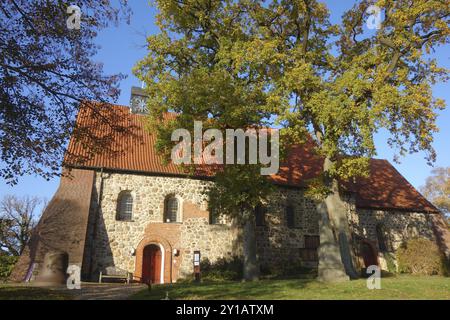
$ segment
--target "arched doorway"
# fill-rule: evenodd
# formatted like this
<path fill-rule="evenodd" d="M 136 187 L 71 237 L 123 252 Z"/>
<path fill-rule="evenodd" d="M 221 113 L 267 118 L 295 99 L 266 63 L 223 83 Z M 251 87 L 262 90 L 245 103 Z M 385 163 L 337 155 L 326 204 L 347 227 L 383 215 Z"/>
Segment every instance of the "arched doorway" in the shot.
<path fill-rule="evenodd" d="M 372 265 L 378 265 L 378 262 L 377 253 L 373 246 L 373 245 L 366 241 L 361 241 L 360 253 L 363 259 L 365 268 L 367 268 Z"/>
<path fill-rule="evenodd" d="M 142 273 L 142 283 L 164 283 L 164 256 L 163 251 L 159 245 L 155 244 L 150 244 L 145 247 L 143 252 Z"/>

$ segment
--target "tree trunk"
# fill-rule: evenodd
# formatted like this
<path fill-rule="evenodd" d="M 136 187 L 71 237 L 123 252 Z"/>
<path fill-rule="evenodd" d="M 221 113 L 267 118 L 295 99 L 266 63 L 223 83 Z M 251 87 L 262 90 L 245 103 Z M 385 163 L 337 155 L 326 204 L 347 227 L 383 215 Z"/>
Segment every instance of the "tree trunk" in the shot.
<path fill-rule="evenodd" d="M 341 197 L 339 190 L 339 185 L 336 179 L 327 179 L 325 182 L 332 192 L 326 197 L 324 202 L 318 205 L 318 209 L 320 216 L 320 239 L 321 243 L 319 249 L 319 279 L 323 281 L 339 281 L 346 280 L 357 277 L 352 261 L 352 256 L 349 243 L 350 233 L 348 224 L 346 203 Z M 324 159 L 324 173 L 328 172 L 334 163 L 328 158 Z"/>
<path fill-rule="evenodd" d="M 243 228 L 243 281 L 252 281 L 259 280 L 260 270 L 258 261 L 257 257 L 256 238 L 256 233 L 255 220 L 252 214 L 245 222 Z"/>

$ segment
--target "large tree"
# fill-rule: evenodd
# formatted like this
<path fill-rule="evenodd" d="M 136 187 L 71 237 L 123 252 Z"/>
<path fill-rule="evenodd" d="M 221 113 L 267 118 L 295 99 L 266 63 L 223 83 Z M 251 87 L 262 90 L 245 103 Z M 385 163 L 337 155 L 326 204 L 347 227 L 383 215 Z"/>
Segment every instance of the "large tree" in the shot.
<path fill-rule="evenodd" d="M 209 126 L 221 129 L 266 125 L 271 120 L 285 128 L 284 134 L 292 142 L 302 142 L 310 136 L 314 139 L 317 153 L 324 158 L 323 175 L 320 180 L 321 200 L 317 203 L 321 214 L 322 269 L 332 268 L 334 258 L 341 258 L 348 274 L 352 274 L 351 255 L 347 241 L 349 234 L 341 181 L 367 175 L 369 158 L 377 154 L 373 136 L 382 129 L 390 133 L 388 142 L 400 156 L 410 152 L 424 151 L 430 163 L 436 158 L 432 145 L 433 135 L 436 131 L 436 110 L 445 108 L 444 101 L 433 97 L 431 87 L 437 80 L 447 79 L 447 71 L 439 67 L 431 55 L 437 46 L 448 43 L 449 35 L 448 18 L 450 9 L 445 1 L 410 0 L 400 1 L 359 1 L 344 14 L 340 25 L 331 25 L 327 5 L 315 0 L 241 1 L 185 0 L 158 0 L 159 12 L 158 21 L 162 32 L 149 38 L 149 54 L 136 68 L 138 74 L 147 83 L 150 100 L 151 124 L 158 129 L 160 150 L 167 153 L 171 146 L 170 131 L 178 127 L 191 128 L 193 120 L 205 120 Z M 246 218 L 253 207 L 267 195 L 262 183 L 250 183 L 259 180 L 256 169 L 250 178 L 244 178 L 251 172 L 226 165 L 217 178 L 219 197 L 212 199 L 218 204 L 221 193 L 230 211 Z M 377 30 L 367 30 L 366 25 L 371 13 L 367 10 L 374 3 L 384 15 Z M 171 122 L 158 121 L 164 113 L 171 110 L 181 114 Z M 255 261 L 255 250 L 243 253 L 252 257 L 246 260 Z M 236 186 L 235 180 L 244 182 Z M 340 276 L 332 272 L 329 276 Z M 229 194 L 239 195 L 230 198 Z"/>
<path fill-rule="evenodd" d="M 3 252 L 9 255 L 18 256 L 21 254 L 28 242 L 31 236 L 33 229 L 36 225 L 38 218 L 36 211 L 37 206 L 41 204 L 46 204 L 41 199 L 34 197 L 24 197 L 20 198 L 13 195 L 6 195 L 0 202 L 0 252 Z"/>
<path fill-rule="evenodd" d="M 81 20 L 79 31 L 76 25 L 77 12 L 72 9 L 68 10 L 72 2 L 59 0 L 9 0 L 0 2 L 0 177 L 11 183 L 17 182 L 17 178 L 25 174 L 36 174 L 49 178 L 59 173 L 62 159 L 68 137 L 73 133 L 94 150 L 102 146 L 106 141 L 97 141 L 89 135 L 89 130 L 81 131 L 76 129 L 74 120 L 78 107 L 82 101 L 95 100 L 101 102 L 113 101 L 119 96 L 118 83 L 122 75 L 104 76 L 102 65 L 93 60 L 98 48 L 94 42 L 97 32 L 109 24 L 130 16 L 125 0 L 118 0 L 116 7 L 108 0 L 88 0 L 80 2 Z M 115 128 L 115 121 L 97 113 L 100 120 Z M 99 105 L 92 106 L 85 104 L 97 111 Z"/>
<path fill-rule="evenodd" d="M 431 176 L 428 177 L 424 186 L 422 186 L 420 190 L 426 198 L 430 200 L 435 206 L 441 210 L 443 214 L 450 218 L 450 167 L 436 167 L 431 172 Z"/>
<path fill-rule="evenodd" d="M 224 131 L 228 128 L 245 128 L 264 124 L 271 114 L 270 110 L 274 105 L 267 100 L 266 83 L 263 75 L 249 68 L 248 72 L 242 72 L 240 65 L 243 53 L 230 50 L 234 45 L 250 43 L 255 35 L 251 20 L 241 2 L 225 1 L 157 1 L 160 11 L 157 20 L 162 32 L 150 37 L 148 41 L 150 53 L 136 68 L 138 76 L 147 83 L 147 89 L 149 96 L 150 125 L 158 131 L 158 149 L 168 157 L 172 146 L 171 135 L 174 128 L 185 128 L 193 131 L 194 120 L 203 121 L 203 129 L 214 128 Z M 216 214 L 227 213 L 236 225 L 244 230 L 244 278 L 249 280 L 258 278 L 259 270 L 256 258 L 256 253 L 253 211 L 257 204 L 266 197 L 270 188 L 266 179 L 261 178 L 258 165 L 226 165 L 216 174 L 216 186 L 210 190 L 210 207 Z M 179 113 L 178 117 L 170 121 L 160 121 L 168 110 Z"/>

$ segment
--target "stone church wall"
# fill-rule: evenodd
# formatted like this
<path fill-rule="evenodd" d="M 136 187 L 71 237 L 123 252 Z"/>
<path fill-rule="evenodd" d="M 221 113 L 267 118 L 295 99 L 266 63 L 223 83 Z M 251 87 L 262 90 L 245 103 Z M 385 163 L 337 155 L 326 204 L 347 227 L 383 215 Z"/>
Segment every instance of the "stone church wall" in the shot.
<path fill-rule="evenodd" d="M 416 212 L 393 210 L 381 210 L 357 208 L 350 204 L 348 214 L 349 224 L 354 236 L 358 238 L 367 240 L 377 251 L 380 265 L 383 270 L 388 270 L 387 256 L 390 256 L 394 264 L 396 264 L 395 257 L 395 253 L 404 242 L 418 237 L 435 241 L 435 237 L 431 218 L 431 214 Z M 384 248 L 380 244 L 379 240 L 384 242 Z"/>
<path fill-rule="evenodd" d="M 137 252 L 146 240 L 150 243 L 161 243 L 164 247 L 167 262 L 172 262 L 172 265 L 168 264 L 166 269 L 173 269 L 167 274 L 166 279 L 175 280 L 180 276 L 192 274 L 193 250 L 200 250 L 203 258 L 207 258 L 213 262 L 219 258 L 233 253 L 233 235 L 229 225 L 210 225 L 206 199 L 204 192 L 210 182 L 199 180 L 171 177 L 162 177 L 115 173 L 104 173 L 99 207 L 97 200 L 94 196 L 91 205 L 91 214 L 97 213 L 96 225 L 96 232 L 91 231 L 89 238 L 89 246 L 93 256 L 92 263 L 92 271 L 97 277 L 100 270 L 112 265 L 131 272 L 141 272 L 138 260 L 141 256 L 141 252 Z M 182 202 L 181 223 L 163 223 L 164 201 L 168 195 L 174 195 Z M 122 191 L 129 191 L 133 196 L 133 214 L 132 221 L 116 221 L 117 202 L 119 195 Z M 100 193 L 100 173 L 96 175 L 96 192 Z M 174 256 L 174 249 L 178 250 Z M 89 230 L 95 229 L 92 225 Z"/>
<path fill-rule="evenodd" d="M 167 265 L 166 269 L 173 269 L 164 279 L 173 281 L 180 277 L 192 276 L 193 268 L 193 251 L 200 250 L 203 259 L 207 259 L 212 263 L 222 258 L 229 258 L 242 254 L 238 231 L 230 223 L 220 224 L 210 224 L 205 192 L 211 182 L 185 178 L 161 177 L 116 173 L 103 173 L 103 187 L 100 188 L 100 173 L 97 173 L 94 193 L 98 195 L 101 188 L 100 207 L 96 196 L 92 196 L 91 217 L 98 215 L 97 219 L 92 219 L 88 233 L 88 243 L 85 250 L 86 254 L 91 256 L 91 273 L 96 277 L 100 271 L 112 265 L 134 273 L 140 277 L 142 253 L 138 252 L 145 242 L 167 243 L 165 250 L 166 261 L 172 263 Z M 304 248 L 304 235 L 318 235 L 318 222 L 314 204 L 303 197 L 302 191 L 298 189 L 280 188 L 271 197 L 267 205 L 266 224 L 257 228 L 257 241 L 259 258 L 263 266 L 276 268 L 293 261 L 300 263 L 300 248 Z M 182 203 L 182 223 L 163 223 L 164 201 L 167 195 L 176 195 Z M 116 220 L 117 203 L 119 194 L 124 191 L 129 191 L 133 196 L 133 219 L 129 222 Z M 289 204 L 295 208 L 295 228 L 287 227 L 285 208 Z M 172 254 L 174 249 L 178 250 L 177 255 Z"/>
<path fill-rule="evenodd" d="M 257 236 L 258 252 L 262 268 L 267 268 L 271 271 L 283 271 L 282 269 L 295 265 L 300 265 L 311 266 L 311 261 L 303 261 L 301 254 L 301 249 L 305 247 L 305 235 L 318 236 L 319 216 L 316 210 L 316 206 L 314 202 L 304 197 L 303 190 L 291 188 L 279 187 L 277 191 L 270 196 L 266 205 L 266 225 L 257 227 Z M 294 227 L 289 227 L 287 222 L 286 209 L 287 206 L 293 206 L 294 212 Z"/>
<path fill-rule="evenodd" d="M 179 278 L 192 276 L 193 270 L 193 252 L 199 250 L 203 258 L 213 263 L 220 259 L 241 255 L 241 244 L 238 231 L 230 223 L 220 224 L 210 224 L 205 192 L 212 182 L 187 178 L 154 176 L 118 173 L 103 173 L 103 187 L 100 188 L 100 173 L 97 173 L 94 194 L 98 195 L 101 190 L 99 207 L 96 195 L 92 197 L 91 216 L 99 216 L 90 225 L 85 253 L 91 256 L 91 274 L 98 277 L 98 272 L 111 265 L 127 270 L 135 274 L 135 279 L 139 280 L 142 273 L 142 251 L 145 246 L 152 243 L 159 243 L 164 247 L 165 261 L 164 278 L 165 282 L 175 281 Z M 280 270 L 286 267 L 298 265 L 316 266 L 317 262 L 310 259 L 306 262 L 302 251 L 305 247 L 305 236 L 318 236 L 319 219 L 314 202 L 303 196 L 303 189 L 279 187 L 264 205 L 266 212 L 264 226 L 257 226 L 257 252 L 262 268 Z M 411 212 L 356 209 L 350 201 L 348 213 L 351 231 L 356 236 L 370 241 L 379 252 L 376 227 L 379 223 L 389 230 L 387 240 L 390 249 L 393 253 L 404 240 L 416 236 L 434 239 L 432 226 L 426 214 Z M 164 199 L 169 195 L 175 195 L 182 204 L 182 216 L 180 223 L 163 223 Z M 116 221 L 117 202 L 119 194 L 124 191 L 129 191 L 134 196 L 132 221 Z M 295 227 L 288 227 L 286 215 L 287 205 L 293 206 L 295 214 Z M 383 268 L 387 267 L 382 253 L 379 260 Z"/>

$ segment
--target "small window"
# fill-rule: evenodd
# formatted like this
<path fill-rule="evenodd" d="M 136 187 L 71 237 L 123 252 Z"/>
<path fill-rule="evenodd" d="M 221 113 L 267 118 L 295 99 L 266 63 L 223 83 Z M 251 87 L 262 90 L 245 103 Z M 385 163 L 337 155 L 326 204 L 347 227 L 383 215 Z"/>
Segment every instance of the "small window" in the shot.
<path fill-rule="evenodd" d="M 266 216 L 266 208 L 261 205 L 257 205 L 255 208 L 255 220 L 256 226 L 265 226 L 266 224 L 265 218 Z"/>
<path fill-rule="evenodd" d="M 212 208 L 210 208 L 210 224 L 221 224 L 220 214 L 215 210 Z"/>
<path fill-rule="evenodd" d="M 121 221 L 131 221 L 132 219 L 133 202 L 133 198 L 130 192 L 123 192 L 119 195 L 118 202 L 118 203 L 116 215 L 116 220 Z"/>
<path fill-rule="evenodd" d="M 286 208 L 286 216 L 287 226 L 290 228 L 295 228 L 295 210 L 293 206 L 292 205 L 288 205 Z"/>
<path fill-rule="evenodd" d="M 180 221 L 179 220 L 179 203 L 178 199 L 174 196 L 169 196 L 171 197 L 166 198 L 165 202 L 164 221 L 164 222 L 168 223 L 172 223 Z"/>
<path fill-rule="evenodd" d="M 387 248 L 386 238 L 385 235 L 384 228 L 382 224 L 378 224 L 376 227 L 376 231 L 379 249 L 381 252 L 385 252 L 388 251 Z"/>

